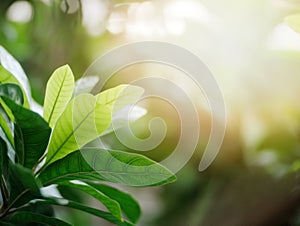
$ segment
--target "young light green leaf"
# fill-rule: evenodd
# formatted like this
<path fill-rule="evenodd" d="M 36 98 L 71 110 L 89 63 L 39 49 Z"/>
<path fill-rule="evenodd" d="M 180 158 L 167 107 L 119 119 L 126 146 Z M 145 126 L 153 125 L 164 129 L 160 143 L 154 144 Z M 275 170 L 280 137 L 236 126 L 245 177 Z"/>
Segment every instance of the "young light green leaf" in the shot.
<path fill-rule="evenodd" d="M 128 218 L 132 223 L 136 223 L 140 217 L 141 211 L 140 207 L 136 200 L 130 195 L 113 187 L 103 184 L 96 183 L 92 182 L 87 182 L 87 184 L 88 184 L 104 194 L 118 202 L 121 208 Z"/>
<path fill-rule="evenodd" d="M 83 77 L 76 81 L 74 91 L 74 95 L 76 96 L 85 93 L 90 93 L 95 85 L 99 81 L 99 77 L 97 76 L 86 76 L 88 77 Z"/>
<path fill-rule="evenodd" d="M 26 211 L 20 211 L 13 214 L 13 215 L 9 217 L 8 221 L 11 223 L 13 223 L 19 225 L 27 225 L 31 224 L 38 223 L 49 225 L 62 226 L 71 226 L 71 224 L 69 224 L 59 219 L 52 217 L 51 217 L 37 213 L 30 212 Z"/>
<path fill-rule="evenodd" d="M 55 183 L 72 180 L 99 180 L 112 182 L 135 186 L 139 186 L 160 185 L 175 181 L 176 177 L 169 170 L 157 163 L 141 155 L 117 151 L 111 151 L 94 148 L 85 148 L 80 151 L 77 151 L 54 163 L 47 167 L 39 176 L 42 183 L 46 186 Z"/>
<path fill-rule="evenodd" d="M 23 87 L 21 85 L 19 81 L 9 72 L 2 66 L 0 64 L 0 84 L 4 84 L 9 83 L 18 85 L 22 91 L 24 102 L 24 107 L 29 108 L 29 104 L 28 99 Z"/>
<path fill-rule="evenodd" d="M 64 110 L 68 103 L 72 97 L 74 89 L 74 77 L 70 67 L 68 65 L 64 65 L 54 71 L 47 84 L 44 105 L 44 109 L 43 116 L 45 120 L 49 123 L 50 127 L 54 126 L 57 120 Z"/>
<path fill-rule="evenodd" d="M 16 161 L 22 165 L 28 168 L 32 168 L 44 153 L 46 149 L 49 140 L 51 129 L 41 116 L 36 113 L 29 110 L 15 103 L 11 100 L 3 96 L 4 103 L 9 107 L 13 114 L 15 119 L 14 128 L 14 135 L 16 155 Z"/>
<path fill-rule="evenodd" d="M 96 103 L 96 97 L 90 94 L 81 94 L 73 99 L 68 105 L 63 113 L 58 120 L 54 128 L 53 132 L 48 149 L 48 152 L 46 158 L 46 165 L 51 163 L 64 157 L 72 152 L 77 150 L 83 146 L 87 143 L 93 140 L 99 136 L 104 130 L 108 128 L 111 122 L 111 114 L 110 110 L 106 106 Z"/>
<path fill-rule="evenodd" d="M 113 199 L 108 196 L 107 196 L 100 191 L 91 186 L 88 185 L 83 183 L 78 183 L 66 181 L 64 182 L 60 182 L 59 184 L 78 189 L 92 196 L 102 203 L 110 212 L 111 214 L 120 220 L 122 220 L 121 211 L 120 205 Z"/>
<path fill-rule="evenodd" d="M 113 113 L 112 122 L 111 126 L 102 133 L 100 137 L 105 136 L 110 134 L 110 135 L 118 130 L 123 128 L 127 126 L 137 120 L 146 115 L 147 111 L 146 109 L 138 106 L 129 106 L 122 108 L 122 109 L 115 113 Z"/>
<path fill-rule="evenodd" d="M 295 14 L 293 15 L 287 16 L 284 21 L 285 21 L 285 23 L 289 25 L 293 30 L 299 33 L 300 33 L 300 14 Z"/>
<path fill-rule="evenodd" d="M 58 199 L 56 200 L 52 199 L 48 199 L 46 200 L 39 200 L 34 203 L 30 204 L 33 205 L 44 204 L 48 204 L 62 206 L 68 207 L 86 212 L 87 213 L 100 217 L 116 225 L 121 226 L 132 226 L 134 225 L 126 221 L 121 221 L 110 213 L 96 209 L 83 205 L 79 203 L 67 200 L 62 200 Z"/>
<path fill-rule="evenodd" d="M 102 104 L 108 106 L 111 110 L 114 113 L 118 111 L 124 107 L 131 104 L 135 103 L 138 99 L 143 93 L 144 89 L 140 87 L 131 85 L 123 85 L 125 84 L 106 90 L 102 92 L 97 95 L 97 103 Z"/>

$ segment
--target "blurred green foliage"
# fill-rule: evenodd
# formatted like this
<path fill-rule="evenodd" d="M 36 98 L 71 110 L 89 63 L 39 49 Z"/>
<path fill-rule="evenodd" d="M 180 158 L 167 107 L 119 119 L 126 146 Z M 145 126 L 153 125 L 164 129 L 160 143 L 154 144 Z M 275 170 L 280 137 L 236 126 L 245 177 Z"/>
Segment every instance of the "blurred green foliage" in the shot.
<path fill-rule="evenodd" d="M 209 65 L 223 89 L 228 109 L 228 126 L 224 143 L 218 157 L 209 170 L 200 173 L 196 171 L 199 160 L 208 138 L 211 118 L 205 109 L 200 109 L 199 117 L 202 124 L 199 144 L 192 160 L 179 174 L 177 182 L 166 187 L 158 196 L 162 206 L 156 220 L 145 216 L 144 225 L 170 225 L 175 226 L 192 225 L 238 225 L 300 225 L 299 193 L 300 121 L 299 86 L 300 56 L 297 35 L 287 28 L 286 24 L 290 25 L 295 31 L 299 31 L 299 17 L 300 3 L 296 0 L 277 0 L 271 1 L 249 0 L 241 1 L 199 0 L 185 2 L 200 3 L 210 12 L 212 17 L 206 23 L 190 22 L 185 18 L 186 29 L 184 34 L 153 39 L 177 43 L 195 52 Z M 6 13 L 9 6 L 13 1 L 0 1 L 0 43 L 8 49 L 23 65 L 33 86 L 33 95 L 41 103 L 47 79 L 55 67 L 68 63 L 73 69 L 76 77 L 80 77 L 91 62 L 98 56 L 111 47 L 131 41 L 150 39 L 138 36 L 127 38 L 125 34 L 114 35 L 105 30 L 102 34 L 94 37 L 90 36 L 82 25 L 80 10 L 70 14 L 61 10 L 62 1 L 50 1 L 54 4 L 47 5 L 40 1 L 30 1 L 34 11 L 33 18 L 27 23 L 17 23 L 8 20 Z M 156 101 L 150 103 L 148 115 L 134 125 L 140 137 L 147 137 L 149 133 L 147 126 L 152 117 L 158 115 L 164 117 L 170 130 L 165 140 L 156 149 L 145 153 L 158 161 L 169 155 L 176 144 L 180 131 L 178 118 L 170 106 L 162 106 L 162 102 Z M 127 70 L 127 78 L 133 79 L 139 76 L 142 69 Z M 116 148 L 125 148 L 116 137 L 105 138 Z M 136 1 L 109 1 L 107 20 L 115 4 Z M 159 7 L 171 1 L 149 1 Z M 113 82 L 118 83 L 123 82 L 122 77 L 117 74 Z M 194 94 L 194 98 L 197 102 L 200 97 Z M 146 210 L 144 214 L 151 213 L 152 209 Z"/>

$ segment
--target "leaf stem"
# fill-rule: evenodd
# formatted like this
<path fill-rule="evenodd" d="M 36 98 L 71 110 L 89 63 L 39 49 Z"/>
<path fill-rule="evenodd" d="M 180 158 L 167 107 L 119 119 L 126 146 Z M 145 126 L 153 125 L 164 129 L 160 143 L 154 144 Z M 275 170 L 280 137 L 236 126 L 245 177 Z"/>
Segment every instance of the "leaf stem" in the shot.
<path fill-rule="evenodd" d="M 12 203 L 5 208 L 1 208 L 0 217 L 0 218 L 4 216 L 12 207 L 17 201 L 19 199 L 30 190 L 28 189 L 25 190 L 18 195 L 13 201 Z"/>
<path fill-rule="evenodd" d="M 46 155 L 46 151 L 42 157 L 41 155 L 41 157 L 35 164 L 32 169 L 35 174 L 37 174 L 39 171 L 39 170 L 35 173 L 36 169 L 40 163 L 43 163 L 41 162 L 45 159 Z M 43 167 L 42 165 L 41 169 Z"/>

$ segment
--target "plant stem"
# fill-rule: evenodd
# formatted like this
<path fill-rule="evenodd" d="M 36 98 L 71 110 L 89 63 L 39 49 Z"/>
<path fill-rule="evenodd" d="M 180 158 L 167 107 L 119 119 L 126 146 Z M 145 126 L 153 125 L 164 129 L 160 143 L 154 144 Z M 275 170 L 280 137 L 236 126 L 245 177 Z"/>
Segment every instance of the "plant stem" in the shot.
<path fill-rule="evenodd" d="M 41 162 L 45 159 L 46 155 L 46 152 L 35 164 L 32 169 L 34 173 L 36 170 L 36 169 Z"/>
<path fill-rule="evenodd" d="M 48 162 L 50 161 L 46 161 L 42 167 L 41 165 L 41 168 L 36 171 L 35 174 L 36 176 L 42 172 L 43 170 L 44 172 L 44 169 L 48 166 Z"/>

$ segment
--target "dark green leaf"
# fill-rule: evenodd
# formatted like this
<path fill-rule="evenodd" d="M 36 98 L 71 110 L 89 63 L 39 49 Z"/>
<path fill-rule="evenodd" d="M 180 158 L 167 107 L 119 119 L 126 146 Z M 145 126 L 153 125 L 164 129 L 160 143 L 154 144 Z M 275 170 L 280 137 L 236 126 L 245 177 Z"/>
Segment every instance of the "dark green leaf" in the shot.
<path fill-rule="evenodd" d="M 59 192 L 63 198 L 64 197 L 66 199 L 81 203 L 84 203 L 85 199 L 85 196 L 84 196 L 78 192 L 78 189 L 75 189 L 67 186 L 61 185 L 59 185 L 56 187 Z"/>
<path fill-rule="evenodd" d="M 18 61 L 0 45 L 0 64 L 8 71 L 12 74 L 17 81 L 21 84 L 25 91 L 27 96 L 30 98 L 31 96 L 30 91 L 30 87 L 28 79 L 24 71 Z"/>
<path fill-rule="evenodd" d="M 11 126 L 12 124 L 9 120 L 4 111 L 4 109 L 0 105 L 0 126 L 2 131 L 1 132 L 0 137 L 4 138 L 2 139 L 7 139 L 12 146 L 14 146 L 14 140 L 13 138 Z M 0 104 L 1 105 L 1 103 Z"/>
<path fill-rule="evenodd" d="M 114 216 L 120 220 L 122 219 L 121 214 L 121 209 L 119 203 L 114 200 L 104 194 L 100 191 L 96 189 L 95 188 L 83 183 L 82 184 L 70 182 L 66 181 L 67 182 L 61 182 L 60 184 L 78 189 L 92 196 L 102 203 L 111 213 Z"/>
<path fill-rule="evenodd" d="M 24 101 L 22 92 L 21 88 L 17 85 L 15 84 L 8 83 L 4 84 L 0 84 L 0 97 L 6 97 L 12 100 L 16 103 L 22 105 Z M 5 114 L 5 110 L 10 116 L 11 114 L 10 110 L 8 110 L 7 106 L 1 100 L 0 105 L 1 105 L 0 120 L 0 125 L 3 132 L 8 140 L 12 146 L 14 146 L 14 142 L 11 130 L 9 126 L 10 122 L 11 123 L 8 119 Z"/>
<path fill-rule="evenodd" d="M 28 168 L 32 168 L 43 154 L 47 146 L 51 131 L 51 129 L 42 117 L 36 113 L 24 108 L 21 106 L 16 104 L 8 98 L 3 98 L 6 104 L 11 110 L 14 115 L 15 119 L 15 130 L 14 134 L 17 162 L 24 166 Z"/>
<path fill-rule="evenodd" d="M 141 211 L 140 207 L 136 200 L 130 195 L 119 190 L 113 187 L 107 185 L 89 182 L 86 183 L 88 184 L 109 197 L 115 200 L 120 204 L 121 208 L 131 222 L 136 223 L 140 217 Z"/>
<path fill-rule="evenodd" d="M 7 148 L 6 143 L 0 136 L 0 152 L 1 150 L 0 157 L 0 175 L 5 174 L 7 174 L 7 167 L 8 169 L 7 165 L 8 163 Z"/>
<path fill-rule="evenodd" d="M 86 212 L 88 213 L 102 218 L 119 226 L 130 226 L 134 225 L 126 221 L 121 221 L 111 214 L 107 212 L 92 208 L 81 204 L 76 202 L 65 200 L 57 200 L 49 199 L 47 200 L 39 200 L 34 203 L 30 204 L 33 205 L 45 203 L 43 204 L 49 204 L 63 206 L 68 207 Z"/>
<path fill-rule="evenodd" d="M 6 222 L 2 220 L 0 220 L 0 225 L 3 226 L 14 226 L 16 225 L 8 222 Z"/>
<path fill-rule="evenodd" d="M 10 83 L 5 83 L 7 84 L 0 84 L 0 96 L 3 97 L 3 96 L 7 97 L 12 100 L 16 103 L 20 105 L 23 105 L 24 101 L 22 91 L 20 87 L 18 85 Z"/>
<path fill-rule="evenodd" d="M 2 200 L 2 208 L 7 206 L 8 204 L 9 195 L 7 187 L 5 180 L 6 179 L 8 178 L 8 161 L 9 161 L 7 153 L 7 146 L 5 141 L 0 137 L 0 152 L 1 150 L 0 157 L 0 181 Z"/>
<path fill-rule="evenodd" d="M 59 219 L 58 219 L 40 214 L 31 212 L 21 211 L 19 212 L 17 212 L 10 217 L 9 218 L 9 222 L 12 223 L 19 225 L 30 225 L 33 223 L 43 223 L 41 224 L 46 225 L 53 226 L 51 225 L 60 226 L 69 226 L 71 225 L 67 223 Z"/>
<path fill-rule="evenodd" d="M 10 207 L 15 206 L 13 207 L 19 206 L 26 203 L 35 197 L 40 197 L 40 189 L 39 191 L 40 183 L 36 179 L 33 174 L 32 171 L 18 164 L 13 164 L 10 160 L 9 164 L 8 173 L 8 183 L 10 194 L 9 203 Z"/>
<path fill-rule="evenodd" d="M 52 164 L 43 171 L 39 177 L 44 185 L 49 185 L 53 183 L 57 183 L 62 181 L 75 180 L 100 180 L 124 184 L 134 186 L 140 186 L 159 185 L 175 181 L 176 177 L 168 170 L 164 167 L 153 161 L 141 155 L 117 151 L 111 151 L 94 148 L 87 148 L 75 152 Z"/>
<path fill-rule="evenodd" d="M 24 106 L 27 108 L 29 108 L 29 104 L 28 97 L 30 97 L 30 93 L 29 84 L 25 85 L 27 86 L 24 91 L 24 86 L 22 86 L 20 81 L 13 75 L 1 65 L 0 66 L 0 84 L 10 83 L 18 85 L 21 89 L 23 94 L 24 102 Z"/>
<path fill-rule="evenodd" d="M 118 183 L 131 186 L 148 186 L 159 185 L 175 181 L 176 180 L 176 176 L 167 169 L 161 165 L 150 159 L 142 155 L 120 151 L 112 150 L 105 150 L 94 148 L 89 148 L 85 149 L 81 149 L 81 153 L 86 161 L 96 172 L 104 177 L 106 181 Z"/>
<path fill-rule="evenodd" d="M 72 180 L 80 180 L 84 179 L 91 180 L 103 180 L 105 179 L 92 168 L 84 159 L 80 151 L 76 151 L 53 163 L 40 173 L 39 178 L 43 185 L 46 186 L 57 183 Z"/>
<path fill-rule="evenodd" d="M 19 211 L 31 212 L 41 214 L 50 217 L 54 217 L 54 210 L 52 206 L 48 204 L 40 204 L 38 205 L 26 205 L 22 207 L 18 208 L 18 212 Z"/>

